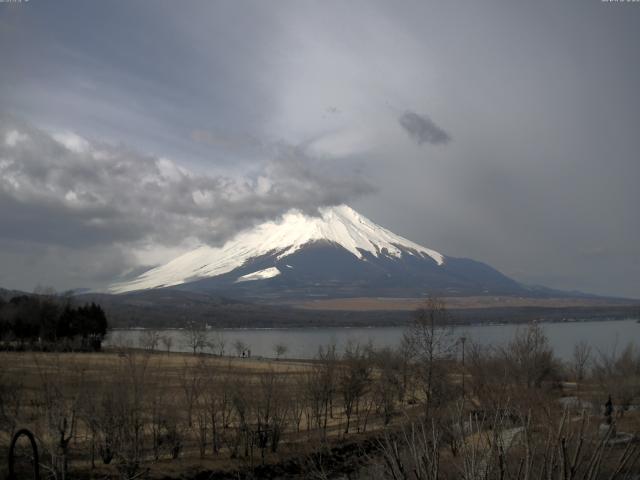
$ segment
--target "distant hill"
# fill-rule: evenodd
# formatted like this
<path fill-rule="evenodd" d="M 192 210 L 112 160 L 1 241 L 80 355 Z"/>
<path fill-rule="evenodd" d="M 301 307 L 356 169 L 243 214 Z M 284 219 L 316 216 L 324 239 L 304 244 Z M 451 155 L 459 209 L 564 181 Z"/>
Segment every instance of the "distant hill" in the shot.
<path fill-rule="evenodd" d="M 412 320 L 413 313 L 423 300 L 416 298 L 350 298 L 294 300 L 289 303 L 241 300 L 207 293 L 186 291 L 174 288 L 166 288 L 134 292 L 125 294 L 85 293 L 72 296 L 71 301 L 78 305 L 94 302 L 100 305 L 106 312 L 110 327 L 117 328 L 143 327 L 148 328 L 180 328 L 192 321 L 203 326 L 232 328 L 261 327 L 359 326 L 405 325 Z M 444 297 L 454 322 L 463 323 L 495 323 L 526 322 L 535 320 L 556 321 L 565 321 L 573 319 L 604 319 L 640 317 L 640 302 L 631 300 L 592 298 L 495 297 L 482 296 L 478 297 Z M 0 288 L 0 297 L 6 301 L 17 295 L 36 295 L 31 293 Z"/>
<path fill-rule="evenodd" d="M 300 303 L 280 304 L 232 299 L 206 293 L 167 288 L 113 295 L 109 294 L 85 294 L 77 297 L 80 302 L 95 301 L 105 308 L 112 326 L 119 327 L 183 327 L 188 321 L 211 327 L 262 327 L 359 326 L 406 325 L 412 320 L 414 311 L 421 303 L 421 299 L 357 299 L 311 300 Z M 461 323 L 502 323 L 538 321 L 566 321 L 570 320 L 628 318 L 640 314 L 640 302 L 622 300 L 559 298 L 518 299 L 514 297 L 495 298 L 483 297 L 450 297 L 445 299 L 454 322 Z"/>

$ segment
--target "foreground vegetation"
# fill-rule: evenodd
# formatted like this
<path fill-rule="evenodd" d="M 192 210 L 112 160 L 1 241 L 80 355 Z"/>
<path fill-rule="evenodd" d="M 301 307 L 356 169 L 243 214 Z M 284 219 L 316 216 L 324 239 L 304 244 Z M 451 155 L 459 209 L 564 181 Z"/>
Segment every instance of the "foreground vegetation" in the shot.
<path fill-rule="evenodd" d="M 41 453 L 42 472 L 48 478 L 255 478 L 278 477 L 427 479 L 528 478 L 570 479 L 624 478 L 639 469 L 635 433 L 640 430 L 640 418 L 634 408 L 640 393 L 640 355 L 633 347 L 612 355 L 594 354 L 587 345 L 577 345 L 573 360 L 563 365 L 554 356 L 540 326 L 524 327 L 510 344 L 500 348 L 482 348 L 454 337 L 446 327 L 449 315 L 441 302 L 432 299 L 417 315 L 398 350 L 377 350 L 352 343 L 341 356 L 332 345 L 321 349 L 313 362 L 251 359 L 198 354 L 166 354 L 154 349 L 140 350 L 124 349 L 102 353 L 0 352 L 0 451 L 4 456 L 13 433 L 24 426 L 35 433 Z M 18 464 L 28 470 L 29 450 L 18 449 Z M 604 407 L 610 395 L 610 408 Z"/>

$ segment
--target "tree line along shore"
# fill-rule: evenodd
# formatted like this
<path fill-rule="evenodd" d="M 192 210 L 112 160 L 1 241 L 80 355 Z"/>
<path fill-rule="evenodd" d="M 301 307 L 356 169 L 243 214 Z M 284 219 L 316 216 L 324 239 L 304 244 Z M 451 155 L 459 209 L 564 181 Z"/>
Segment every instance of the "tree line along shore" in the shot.
<path fill-rule="evenodd" d="M 52 294 L 43 295 L 16 295 L 6 301 L 0 297 L 0 350 L 26 350 L 91 351 L 98 351 L 107 332 L 108 326 L 107 316 L 101 306 L 93 302 L 82 305 L 75 305 L 71 297 Z"/>

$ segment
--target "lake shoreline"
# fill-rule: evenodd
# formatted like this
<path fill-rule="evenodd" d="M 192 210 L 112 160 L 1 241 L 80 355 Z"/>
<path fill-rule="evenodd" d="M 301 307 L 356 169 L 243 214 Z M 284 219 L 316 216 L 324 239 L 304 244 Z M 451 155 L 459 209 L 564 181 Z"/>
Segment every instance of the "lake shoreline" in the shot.
<path fill-rule="evenodd" d="M 350 344 L 371 345 L 376 348 L 398 348 L 406 332 L 406 326 L 337 327 L 312 327 L 303 328 L 217 328 L 204 331 L 202 353 L 220 353 L 220 343 L 224 344 L 222 351 L 226 355 L 238 350 L 238 343 L 249 357 L 276 358 L 276 347 L 284 345 L 286 352 L 280 358 L 295 359 L 309 359 L 315 356 L 319 348 L 334 344 L 340 353 Z M 573 355 L 574 346 L 582 341 L 594 345 L 594 352 L 612 352 L 625 348 L 630 341 L 639 337 L 640 324 L 634 317 L 623 320 L 615 319 L 605 321 L 590 319 L 571 321 L 541 322 L 552 346 L 560 358 L 567 360 Z M 173 329 L 112 329 L 102 345 L 106 348 L 136 348 L 148 345 L 150 331 L 155 333 L 159 344 L 155 347 L 159 352 L 168 349 L 173 352 L 188 352 L 193 348 L 188 345 L 189 330 Z M 473 343 L 489 347 L 494 347 L 506 344 L 524 327 L 521 323 L 503 324 L 457 325 L 450 331 L 452 343 L 457 344 L 462 337 Z M 168 348 L 163 339 L 169 339 Z"/>
<path fill-rule="evenodd" d="M 409 327 L 411 323 L 407 322 L 404 324 L 394 324 L 348 325 L 313 325 L 309 326 L 299 325 L 270 327 L 248 326 L 241 327 L 227 326 L 220 327 L 216 326 L 206 326 L 205 331 L 236 331 L 240 330 L 255 331 L 279 331 L 332 328 L 357 329 L 392 328 Z M 634 317 L 612 317 L 608 318 L 582 319 L 558 320 L 544 320 L 529 322 L 525 321 L 511 322 L 493 322 L 485 323 L 463 322 L 451 323 L 449 326 L 453 328 L 466 327 L 471 327 L 519 325 L 526 325 L 530 323 L 534 323 L 543 325 L 550 324 L 573 323 L 592 323 L 611 322 L 628 320 L 640 322 L 640 318 Z M 148 327 L 116 327 L 108 329 L 111 331 L 153 331 L 157 330 L 168 331 L 184 331 L 186 327 L 164 327 L 160 328 Z"/>
<path fill-rule="evenodd" d="M 611 321 L 631 319 L 640 319 L 640 306 L 605 307 L 554 308 L 540 307 L 516 307 L 465 309 L 449 309 L 452 326 L 520 325 L 530 323 L 570 323 L 590 321 Z M 289 329 L 326 328 L 366 328 L 405 327 L 411 324 L 414 312 L 381 311 L 369 312 L 352 312 L 348 311 L 326 312 L 328 318 L 307 317 L 307 311 L 301 311 L 301 316 L 295 320 L 287 319 L 264 322 L 258 319 L 235 322 L 229 320 L 201 319 L 201 324 L 213 329 L 288 330 Z M 110 330 L 142 330 L 149 329 L 178 330 L 183 329 L 185 325 L 131 325 L 125 326 L 117 324 Z M 332 313 L 336 313 L 336 318 L 330 318 Z"/>

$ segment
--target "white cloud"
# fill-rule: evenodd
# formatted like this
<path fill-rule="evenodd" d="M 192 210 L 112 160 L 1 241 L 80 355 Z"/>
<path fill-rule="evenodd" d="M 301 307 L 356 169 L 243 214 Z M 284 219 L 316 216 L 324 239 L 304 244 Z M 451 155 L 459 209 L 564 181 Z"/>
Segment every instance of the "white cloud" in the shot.
<path fill-rule="evenodd" d="M 31 141 L 16 149 L 6 143 L 0 147 L 0 198 L 0 219 L 5 227 L 3 231 L 30 241 L 77 246 L 115 243 L 177 245 L 187 237 L 210 243 L 223 242 L 240 229 L 276 216 L 291 208 L 312 211 L 321 206 L 342 203 L 371 190 L 367 183 L 342 171 L 329 172 L 314 162 L 303 149 L 279 144 L 272 158 L 255 167 L 256 174 L 237 178 L 219 175 L 198 175 L 168 158 L 145 155 L 124 147 L 90 141 L 72 132 L 50 134 L 37 128 L 25 126 Z M 13 145 L 18 137 L 9 120 L 0 129 L 10 133 Z"/>
<path fill-rule="evenodd" d="M 88 141 L 80 136 L 72 132 L 67 131 L 52 134 L 52 138 L 66 148 L 76 153 L 83 153 L 89 151 L 90 145 Z"/>
<path fill-rule="evenodd" d="M 28 139 L 28 136 L 16 130 L 8 130 L 5 135 L 5 144 L 10 147 L 14 147 L 18 144 Z"/>

